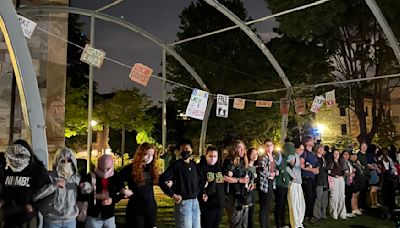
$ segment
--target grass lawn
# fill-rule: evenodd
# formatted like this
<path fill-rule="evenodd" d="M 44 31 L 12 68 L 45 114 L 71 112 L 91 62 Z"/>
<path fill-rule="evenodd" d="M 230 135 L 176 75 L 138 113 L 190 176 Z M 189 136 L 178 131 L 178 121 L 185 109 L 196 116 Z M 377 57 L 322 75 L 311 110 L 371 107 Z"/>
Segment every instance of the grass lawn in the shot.
<path fill-rule="evenodd" d="M 334 220 L 329 217 L 326 221 L 316 222 L 306 228 L 347 228 L 345 227 L 354 228 L 391 228 L 395 227 L 394 222 L 382 219 L 381 220 L 382 211 L 377 209 L 369 211 L 365 215 L 352 218 L 345 220 Z M 163 228 L 174 227 L 174 219 L 173 215 L 174 209 L 173 204 L 174 206 L 173 200 L 168 197 L 161 192 L 159 188 L 155 188 L 156 199 L 158 206 L 158 228 Z M 124 227 L 124 221 L 125 207 L 127 203 L 127 200 L 122 200 L 116 207 L 117 212 L 116 216 L 117 222 L 117 227 Z M 255 227 L 260 227 L 258 220 L 259 208 L 257 202 L 255 213 L 256 217 L 255 221 Z M 223 228 L 227 228 L 228 226 L 226 212 L 222 223 L 220 227 Z M 273 210 L 270 213 L 270 223 L 271 227 L 275 227 L 273 219 Z M 287 217 L 287 221 L 289 224 L 289 218 Z"/>

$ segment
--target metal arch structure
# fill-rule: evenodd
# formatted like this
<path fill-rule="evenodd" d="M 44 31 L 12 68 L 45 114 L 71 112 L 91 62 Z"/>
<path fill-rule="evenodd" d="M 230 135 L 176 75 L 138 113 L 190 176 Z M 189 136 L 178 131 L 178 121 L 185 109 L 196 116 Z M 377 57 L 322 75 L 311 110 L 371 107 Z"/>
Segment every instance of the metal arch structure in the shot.
<path fill-rule="evenodd" d="M 291 95 L 292 91 L 292 86 L 286 75 L 276 59 L 266 46 L 257 35 L 256 33 L 251 30 L 249 26 L 248 26 L 238 17 L 234 13 L 228 9 L 223 5 L 216 0 L 203 0 L 210 5 L 230 19 L 233 22 L 244 32 L 245 32 L 250 39 L 256 44 L 272 65 L 278 74 L 287 89 L 286 98 L 289 99 Z M 288 120 L 288 114 L 282 115 L 281 136 L 281 143 L 283 143 L 286 137 L 286 131 Z"/>
<path fill-rule="evenodd" d="M 147 39 L 151 41 L 159 46 L 178 61 L 190 74 L 196 81 L 202 89 L 210 93 L 208 88 L 201 78 L 193 68 L 187 63 L 185 59 L 181 56 L 174 50 L 157 38 L 151 34 L 139 27 L 123 20 L 100 12 L 77 8 L 72 7 L 60 6 L 37 6 L 33 7 L 23 7 L 18 9 L 18 12 L 26 13 L 31 12 L 49 11 L 54 12 L 54 11 L 65 12 L 81 15 L 85 16 L 92 17 L 118 25 L 139 34 Z M 201 154 L 205 146 L 205 141 L 208 122 L 209 117 L 211 109 L 214 99 L 212 96 L 209 96 L 207 109 L 206 110 L 205 116 L 202 122 L 202 128 L 200 138 L 199 152 Z"/>
<path fill-rule="evenodd" d="M 48 162 L 48 151 L 42 105 L 41 103 L 37 80 L 28 46 L 20 26 L 16 12 L 11 0 L 0 0 L 0 29 L 3 33 L 14 71 L 19 92 L 24 120 L 29 130 L 29 136 L 34 154 L 47 166 Z"/>

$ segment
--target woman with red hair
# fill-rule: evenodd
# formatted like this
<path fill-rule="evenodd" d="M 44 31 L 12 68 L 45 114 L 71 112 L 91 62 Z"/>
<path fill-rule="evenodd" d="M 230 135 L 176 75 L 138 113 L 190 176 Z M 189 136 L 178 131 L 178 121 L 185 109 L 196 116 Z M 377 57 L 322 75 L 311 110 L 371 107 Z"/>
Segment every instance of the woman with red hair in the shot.
<path fill-rule="evenodd" d="M 149 228 L 156 227 L 157 213 L 157 207 L 154 195 L 153 186 L 158 183 L 159 174 L 155 158 L 157 158 L 157 151 L 154 145 L 148 143 L 144 143 L 139 146 L 135 154 L 133 162 L 122 169 L 120 173 L 120 179 L 121 183 L 127 182 L 129 190 L 125 188 L 120 191 L 127 198 L 129 198 L 128 204 L 126 210 L 126 227 L 145 228 Z"/>

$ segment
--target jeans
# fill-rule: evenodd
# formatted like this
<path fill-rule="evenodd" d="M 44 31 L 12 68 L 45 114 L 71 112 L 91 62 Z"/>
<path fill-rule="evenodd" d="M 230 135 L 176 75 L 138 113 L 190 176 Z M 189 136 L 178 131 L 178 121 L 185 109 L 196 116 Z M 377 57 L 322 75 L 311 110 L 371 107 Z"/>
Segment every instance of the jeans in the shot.
<path fill-rule="evenodd" d="M 182 200 L 179 204 L 175 204 L 175 227 L 178 228 L 200 228 L 200 211 L 199 204 L 197 198 L 193 199 Z"/>
<path fill-rule="evenodd" d="M 76 228 L 76 221 L 74 220 L 68 220 L 70 221 L 65 221 L 54 223 L 56 222 L 44 221 L 44 228 Z"/>
<path fill-rule="evenodd" d="M 218 228 L 221 222 L 223 216 L 224 208 L 218 208 L 208 207 L 204 205 L 204 206 L 201 207 L 201 227 L 204 228 Z"/>
<path fill-rule="evenodd" d="M 313 217 L 313 211 L 314 205 L 316 198 L 316 181 L 314 177 L 310 178 L 306 177 L 303 177 L 303 181 L 302 186 L 304 194 L 304 197 L 306 205 L 305 218 L 310 219 Z"/>
<path fill-rule="evenodd" d="M 116 228 L 115 219 L 115 217 L 110 217 L 112 218 L 106 219 L 104 220 L 89 216 L 88 216 L 85 224 L 85 228 Z"/>

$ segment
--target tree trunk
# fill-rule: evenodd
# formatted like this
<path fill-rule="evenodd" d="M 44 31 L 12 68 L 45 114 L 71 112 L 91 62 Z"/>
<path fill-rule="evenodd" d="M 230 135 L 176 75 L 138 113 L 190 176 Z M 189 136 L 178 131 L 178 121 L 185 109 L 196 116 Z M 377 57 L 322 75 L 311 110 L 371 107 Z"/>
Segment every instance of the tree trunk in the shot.
<path fill-rule="evenodd" d="M 123 125 L 121 133 L 122 135 L 121 140 L 122 138 L 121 143 L 121 155 L 122 159 L 121 163 L 122 167 L 124 166 L 124 162 L 125 146 L 125 134 L 126 130 L 125 125 Z"/>
<path fill-rule="evenodd" d="M 364 107 L 364 95 L 359 91 L 361 90 L 356 90 L 354 94 L 355 109 L 355 113 L 359 121 L 360 133 L 357 137 L 357 140 L 361 143 L 365 141 L 366 142 L 369 144 L 371 141 L 371 140 L 368 136 L 366 119 L 366 115 Z"/>

